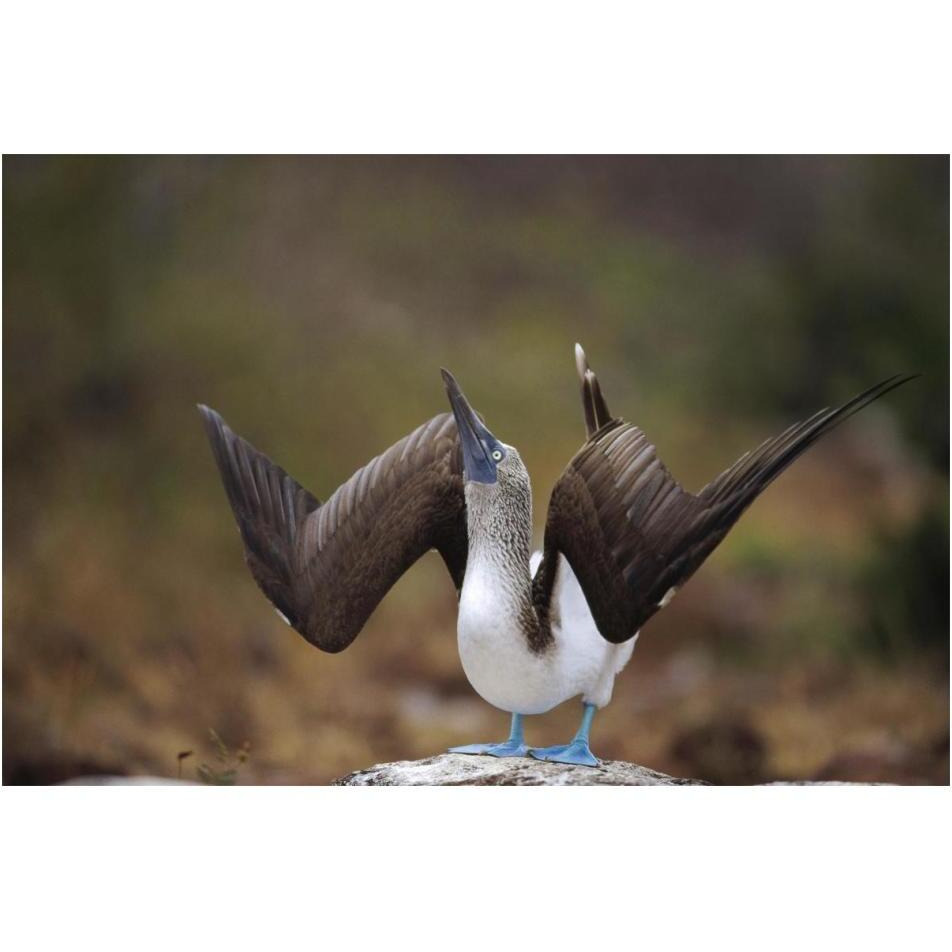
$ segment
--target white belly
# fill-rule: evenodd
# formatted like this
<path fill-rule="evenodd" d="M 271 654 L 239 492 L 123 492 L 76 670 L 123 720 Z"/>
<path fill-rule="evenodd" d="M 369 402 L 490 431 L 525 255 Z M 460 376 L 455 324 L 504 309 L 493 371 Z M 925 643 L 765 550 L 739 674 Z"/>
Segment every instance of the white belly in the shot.
<path fill-rule="evenodd" d="M 553 597 L 558 607 L 558 623 L 553 626 L 554 643 L 540 654 L 530 651 L 516 611 L 505 597 L 505 588 L 494 575 L 493 565 L 468 565 L 460 602 L 458 625 L 458 646 L 464 671 L 473 688 L 489 703 L 503 710 L 528 715 L 542 713 L 577 695 L 601 708 L 610 700 L 614 679 L 631 655 L 635 639 L 619 647 L 606 642 L 598 632 L 576 579 L 567 563 L 561 559 Z M 535 569 L 541 556 L 538 552 L 533 556 L 531 570 Z"/>

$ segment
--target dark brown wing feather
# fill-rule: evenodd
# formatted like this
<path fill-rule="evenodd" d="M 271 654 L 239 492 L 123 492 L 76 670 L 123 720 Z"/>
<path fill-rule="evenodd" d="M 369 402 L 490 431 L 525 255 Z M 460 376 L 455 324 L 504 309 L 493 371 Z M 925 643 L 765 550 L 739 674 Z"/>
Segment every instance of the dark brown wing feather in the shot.
<path fill-rule="evenodd" d="M 822 435 L 872 401 L 915 376 L 895 376 L 867 390 L 839 408 L 822 411 L 748 453 L 696 495 L 684 491 L 671 476 L 640 429 L 618 418 L 599 428 L 575 456 L 555 486 L 549 506 L 543 560 L 535 580 L 535 601 L 544 613 L 553 588 L 558 551 L 566 557 L 579 580 L 600 633 L 610 642 L 619 643 L 630 639 L 659 608 L 659 603 L 672 587 L 680 586 L 691 576 L 765 487 Z"/>
<path fill-rule="evenodd" d="M 292 626 L 310 642 L 325 651 L 339 652 L 355 638 L 378 603 L 401 575 L 431 547 L 440 551 L 459 591 L 466 568 L 467 539 L 458 436 L 452 413 L 439 414 L 356 472 L 323 505 L 272 461 L 231 430 L 219 414 L 205 406 L 199 408 L 245 547 L 246 561 L 259 586 Z"/>

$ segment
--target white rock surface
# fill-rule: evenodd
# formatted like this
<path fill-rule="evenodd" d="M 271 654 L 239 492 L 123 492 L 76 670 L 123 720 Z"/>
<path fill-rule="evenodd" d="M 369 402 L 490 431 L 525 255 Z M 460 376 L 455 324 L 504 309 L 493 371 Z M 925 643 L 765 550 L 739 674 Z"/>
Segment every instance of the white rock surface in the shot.
<path fill-rule="evenodd" d="M 411 786 L 420 785 L 443 786 L 472 785 L 558 786 L 569 785 L 702 785 L 703 781 L 675 778 L 632 763 L 617 761 L 605 761 L 598 767 L 573 766 L 539 761 L 529 758 L 504 758 L 446 753 L 422 760 L 382 764 L 352 773 L 335 781 L 335 785 L 360 786 Z"/>

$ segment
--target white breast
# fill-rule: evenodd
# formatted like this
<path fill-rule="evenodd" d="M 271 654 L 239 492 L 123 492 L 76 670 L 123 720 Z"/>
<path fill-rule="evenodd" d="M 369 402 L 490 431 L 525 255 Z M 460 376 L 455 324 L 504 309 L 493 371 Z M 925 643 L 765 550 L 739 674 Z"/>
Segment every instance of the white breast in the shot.
<path fill-rule="evenodd" d="M 560 703 L 562 693 L 557 682 L 557 667 L 550 651 L 541 657 L 530 652 L 526 638 L 519 622 L 518 610 L 506 597 L 506 590 L 498 578 L 498 571 L 490 564 L 468 564 L 460 601 L 457 631 L 459 652 L 464 671 L 475 690 L 489 703 L 503 710 L 525 714 L 539 714 Z"/>
<path fill-rule="evenodd" d="M 567 670 L 567 678 L 571 681 L 573 690 L 569 697 L 581 694 L 583 701 L 601 708 L 610 703 L 615 678 L 629 661 L 639 634 L 619 646 L 607 641 L 600 635 L 581 587 L 568 562 L 560 555 L 553 599 L 558 608 L 558 619 L 554 626 L 555 639 L 563 646 L 562 663 Z M 541 561 L 542 552 L 535 552 L 530 560 L 533 573 Z"/>
<path fill-rule="evenodd" d="M 553 626 L 554 644 L 539 655 L 530 651 L 519 621 L 518 610 L 499 575 L 501 569 L 488 560 L 469 563 L 459 603 L 458 642 L 463 669 L 473 687 L 487 702 L 506 711 L 528 714 L 540 714 L 577 695 L 601 708 L 610 700 L 614 678 L 631 656 L 634 640 L 617 647 L 600 637 L 579 584 L 565 560 L 561 558 L 553 596 L 557 609 L 558 622 Z M 536 552 L 531 559 L 531 572 L 536 570 L 542 554 Z"/>

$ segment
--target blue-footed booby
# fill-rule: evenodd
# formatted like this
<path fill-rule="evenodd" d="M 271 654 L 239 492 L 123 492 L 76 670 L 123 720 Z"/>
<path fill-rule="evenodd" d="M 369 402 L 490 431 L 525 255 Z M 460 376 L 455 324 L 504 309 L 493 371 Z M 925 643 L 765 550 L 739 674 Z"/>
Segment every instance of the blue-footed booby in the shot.
<path fill-rule="evenodd" d="M 575 347 L 587 439 L 558 480 L 550 498 L 542 552 L 531 553 L 531 485 L 519 451 L 495 437 L 447 370 L 441 371 L 452 412 L 437 415 L 356 472 L 323 503 L 228 426 L 219 414 L 203 405 L 199 407 L 255 580 L 286 622 L 317 648 L 335 653 L 349 646 L 389 588 L 429 549 L 439 551 L 459 592 L 457 635 L 461 664 L 471 685 L 487 702 L 512 714 L 510 737 L 504 742 L 451 748 L 460 753 L 534 757 L 562 763 L 597 765 L 588 740 L 594 712 L 610 703 L 615 678 L 630 658 L 641 628 L 686 582 L 765 487 L 822 435 L 874 400 L 917 375 L 895 375 L 838 407 L 820 411 L 745 455 L 695 495 L 684 490 L 672 477 L 639 427 L 611 415 L 598 382 L 579 344 Z M 584 712 L 578 732 L 568 744 L 545 748 L 528 748 L 523 733 L 523 716 L 541 714 L 574 697 L 581 697 Z"/>

